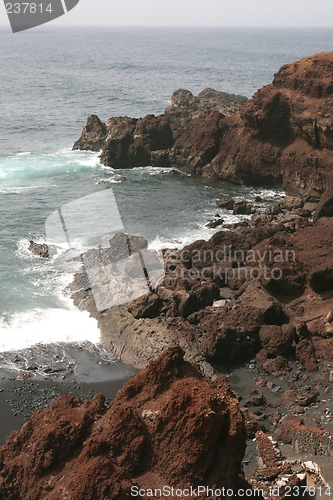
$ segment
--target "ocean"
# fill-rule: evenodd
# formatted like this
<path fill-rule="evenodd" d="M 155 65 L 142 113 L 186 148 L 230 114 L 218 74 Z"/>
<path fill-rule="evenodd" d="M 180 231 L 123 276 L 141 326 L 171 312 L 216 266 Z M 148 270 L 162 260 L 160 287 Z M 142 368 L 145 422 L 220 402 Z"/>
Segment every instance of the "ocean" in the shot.
<path fill-rule="evenodd" d="M 214 232 L 204 226 L 217 212 L 215 200 L 225 194 L 252 200 L 259 194 L 264 200 L 262 207 L 279 199 L 284 194 L 275 189 L 254 189 L 214 183 L 204 179 L 171 175 L 170 170 L 150 167 L 115 171 L 100 165 L 97 153 L 72 151 L 72 145 L 80 135 L 88 115 L 95 113 L 103 120 L 120 115 L 139 117 L 148 113 L 161 114 L 170 103 L 172 93 L 179 88 L 189 89 L 196 95 L 206 87 L 251 97 L 257 89 L 271 82 L 274 74 L 282 65 L 317 52 L 333 50 L 333 29 L 318 29 L 144 28 L 53 28 L 51 25 L 13 35 L 8 27 L 0 27 L 0 212 L 1 216 L 0 243 L 1 272 L 0 291 L 0 353 L 15 351 L 36 345 L 89 342 L 99 345 L 99 333 L 96 322 L 85 313 L 78 311 L 62 292 L 73 276 L 54 267 L 52 261 L 44 261 L 28 252 L 29 240 L 46 243 L 45 222 L 49 215 L 60 207 L 83 196 L 107 189 L 113 190 L 125 229 L 129 232 L 139 232 L 142 227 L 149 228 L 150 243 L 158 235 L 163 246 L 180 246 L 199 238 L 208 239 Z M 238 219 L 223 212 L 224 222 L 233 222 Z M 117 182 L 117 176 L 124 176 L 127 182 Z"/>

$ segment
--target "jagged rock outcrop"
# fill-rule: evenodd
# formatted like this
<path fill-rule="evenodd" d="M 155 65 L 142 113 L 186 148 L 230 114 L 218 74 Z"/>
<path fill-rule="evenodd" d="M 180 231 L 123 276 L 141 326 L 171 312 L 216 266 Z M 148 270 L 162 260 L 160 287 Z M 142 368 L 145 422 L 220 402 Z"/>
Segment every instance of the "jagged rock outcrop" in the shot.
<path fill-rule="evenodd" d="M 144 238 L 117 233 L 109 242 L 109 248 L 92 249 L 81 256 L 74 255 L 82 264 L 80 271 L 75 276 L 67 291 L 79 309 L 88 311 L 98 322 L 103 344 L 109 354 L 139 368 L 145 367 L 148 362 L 158 357 L 170 345 L 179 344 L 185 352 L 185 359 L 197 363 L 205 374 L 213 375 L 218 366 L 229 367 L 255 357 L 267 373 L 278 376 L 289 370 L 288 359 L 298 359 L 308 371 L 317 371 L 318 358 L 333 359 L 333 351 L 329 344 L 333 333 L 333 250 L 332 241 L 333 217 L 320 217 L 313 224 L 313 214 L 331 198 L 324 194 L 318 204 L 304 204 L 300 198 L 287 198 L 284 203 L 263 214 L 254 214 L 250 222 L 239 224 L 214 234 L 209 241 L 199 240 L 179 250 L 164 250 L 163 257 L 146 250 L 147 242 Z M 142 266 L 134 253 L 123 268 L 115 269 L 115 261 L 128 257 L 129 248 L 133 252 L 140 251 L 144 258 L 145 269 L 149 274 L 149 279 L 143 280 Z M 118 306 L 110 302 L 118 292 L 118 276 L 128 289 Z M 97 273 L 90 272 L 94 265 L 98 260 Z M 312 205 L 312 211 L 305 206 Z"/>
<path fill-rule="evenodd" d="M 106 136 L 106 127 L 96 115 L 90 115 L 87 120 L 87 123 L 83 130 L 82 134 L 79 140 L 75 142 L 73 149 L 88 150 L 95 151 L 99 151 L 103 147 Z"/>
<path fill-rule="evenodd" d="M 95 115 L 90 117 L 81 137 L 74 145 L 75 149 L 98 149 L 102 147 L 101 163 L 116 168 L 151 165 L 156 166 L 172 166 L 193 174 L 205 175 L 232 182 L 250 184 L 276 184 L 290 190 L 317 196 L 333 184 L 333 52 L 325 52 L 308 57 L 282 67 L 275 76 L 273 83 L 262 88 L 247 103 L 245 98 L 207 89 L 195 97 L 187 90 L 178 90 L 173 95 L 170 107 L 160 116 L 149 115 L 142 119 L 123 117 L 111 118 L 104 126 Z"/>
<path fill-rule="evenodd" d="M 317 222 L 317 220 L 323 217 L 333 217 L 333 191 L 332 189 L 328 189 L 321 198 L 319 203 L 318 204 L 314 213 L 313 218 L 314 222 Z"/>
<path fill-rule="evenodd" d="M 12 432 L 5 445 L 0 448 L 0 497 L 9 500 L 19 499 L 30 500 L 74 500 L 131 499 L 131 486 L 146 489 L 160 488 L 167 486 L 181 489 L 203 485 L 218 488 L 231 488 L 236 492 L 240 485 L 250 487 L 241 476 L 246 440 L 244 420 L 238 406 L 238 400 L 232 395 L 227 378 L 219 378 L 214 381 L 203 377 L 195 366 L 183 360 L 183 351 L 177 346 L 173 346 L 145 369 L 132 377 L 118 393 L 110 408 L 105 407 L 103 395 L 96 395 L 94 400 L 83 403 L 69 396 L 62 396 L 45 410 L 38 409 L 19 431 Z M 203 494 L 202 499 L 212 496 Z"/>
<path fill-rule="evenodd" d="M 246 101 L 246 97 L 229 94 L 211 89 L 206 89 L 195 97 L 190 91 L 180 89 L 173 93 L 170 105 L 161 116 L 149 115 L 139 119 L 124 117 L 117 117 L 111 118 L 104 124 L 94 115 L 90 116 L 80 138 L 74 145 L 74 149 L 87 149 L 96 150 L 103 149 L 101 156 L 101 163 L 114 168 L 130 168 L 134 166 L 159 166 L 183 168 L 192 173 L 200 173 L 203 166 L 210 162 L 218 152 L 222 133 L 222 121 L 224 117 L 238 111 L 242 104 Z"/>

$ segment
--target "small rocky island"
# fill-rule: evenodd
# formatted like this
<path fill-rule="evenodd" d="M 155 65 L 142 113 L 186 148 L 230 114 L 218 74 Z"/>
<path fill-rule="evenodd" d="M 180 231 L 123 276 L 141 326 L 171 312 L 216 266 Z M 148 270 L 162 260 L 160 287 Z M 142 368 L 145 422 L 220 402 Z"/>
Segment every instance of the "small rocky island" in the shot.
<path fill-rule="evenodd" d="M 181 89 L 173 95 L 171 106 L 160 116 L 149 115 L 141 119 L 115 117 L 104 123 L 91 115 L 74 149 L 102 150 L 101 163 L 116 168 L 150 165 L 175 167 L 186 172 L 249 185 L 267 183 L 284 187 L 289 193 L 283 202 L 214 234 L 209 241 L 199 240 L 181 249 L 164 252 L 165 278 L 154 290 L 126 304 L 98 311 L 85 270 L 78 272 L 68 290 L 77 308 L 88 311 L 98 322 L 104 346 L 109 353 L 142 370 L 126 384 L 108 409 L 100 396 L 85 404 L 65 395 L 44 411 L 38 409 L 20 431 L 14 432 L 0 451 L 0 494 L 3 498 L 96 500 L 131 498 L 131 487 L 159 489 L 165 485 L 182 489 L 206 485 L 216 490 L 229 488 L 229 497 L 240 498 L 237 492 L 259 488 L 263 497 L 287 498 L 292 488 L 309 486 L 328 487 L 332 456 L 333 368 L 333 53 L 321 53 L 282 67 L 271 84 L 258 91 L 251 100 L 207 89 L 196 97 Z M 256 437 L 258 465 L 247 471 L 246 444 L 249 450 Z M 225 198 L 216 201 L 219 208 L 228 211 L 234 204 Z M 47 248 L 31 244 L 32 251 L 49 259 Z M 201 498 L 215 498 L 220 495 L 204 491 Z"/>

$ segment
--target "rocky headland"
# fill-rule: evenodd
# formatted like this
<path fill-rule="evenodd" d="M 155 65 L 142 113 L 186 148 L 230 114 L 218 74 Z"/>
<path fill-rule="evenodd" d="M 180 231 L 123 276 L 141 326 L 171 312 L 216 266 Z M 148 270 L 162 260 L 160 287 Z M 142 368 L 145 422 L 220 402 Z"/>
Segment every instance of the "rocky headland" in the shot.
<path fill-rule="evenodd" d="M 222 122 L 225 116 L 231 115 L 237 112 L 248 98 L 222 92 L 207 88 L 195 97 L 190 91 L 180 89 L 175 92 L 171 99 L 171 104 L 161 116 L 148 115 L 143 118 L 117 117 L 110 118 L 106 123 L 102 123 L 96 115 L 89 116 L 85 127 L 80 138 L 75 142 L 73 149 L 98 151 L 102 149 L 101 158 L 101 163 L 107 166 L 115 168 L 130 168 L 136 166 L 142 166 L 173 167 L 194 174 L 201 174 L 202 168 L 214 158 L 219 150 L 219 146 L 222 135 Z"/>
<path fill-rule="evenodd" d="M 215 233 L 210 240 L 197 241 L 181 249 L 164 252 L 165 278 L 153 291 L 123 305 L 98 312 L 90 281 L 84 270 L 76 275 L 68 290 L 77 307 L 90 313 L 98 322 L 104 346 L 112 355 L 131 365 L 142 368 L 169 346 L 177 343 L 183 348 L 187 359 L 200 365 L 204 373 L 212 375 L 215 371 L 224 370 L 257 355 L 267 372 L 278 375 L 288 370 L 288 356 L 295 356 L 309 371 L 316 371 L 318 356 L 314 346 L 320 351 L 325 344 L 326 355 L 333 329 L 331 314 L 333 307 L 333 250 L 332 245 L 333 211 L 330 216 L 320 216 L 333 195 L 326 192 L 319 203 L 304 203 L 301 197 L 287 197 L 283 204 L 269 207 L 265 213 L 255 214 L 249 220 Z"/>
<path fill-rule="evenodd" d="M 333 152 L 333 84 L 332 80 L 333 52 L 315 54 L 284 66 L 277 72 L 272 83 L 262 88 L 250 99 L 207 89 L 195 97 L 188 90 L 178 90 L 173 94 L 170 107 L 160 116 L 148 115 L 141 119 L 125 117 L 114 117 L 103 124 L 95 114 L 89 117 L 81 137 L 74 145 L 74 149 L 102 150 L 101 163 L 114 168 L 129 168 L 135 166 L 156 166 L 173 167 L 192 174 L 203 175 L 226 181 L 251 185 L 276 184 L 286 189 L 317 196 L 333 185 Z"/>

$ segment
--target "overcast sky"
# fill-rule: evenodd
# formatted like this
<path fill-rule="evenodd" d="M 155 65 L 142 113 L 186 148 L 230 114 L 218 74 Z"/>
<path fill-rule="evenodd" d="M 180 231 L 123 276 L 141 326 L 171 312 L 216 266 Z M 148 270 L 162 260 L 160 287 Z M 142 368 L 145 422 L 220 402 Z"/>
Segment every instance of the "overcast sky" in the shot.
<path fill-rule="evenodd" d="M 80 0 L 79 4 L 70 12 L 56 20 L 52 21 L 52 25 L 81 25 L 140 26 L 320 26 L 333 27 L 333 0 Z M 6 14 L 4 3 L 0 1 L 0 24 L 9 24 Z"/>

